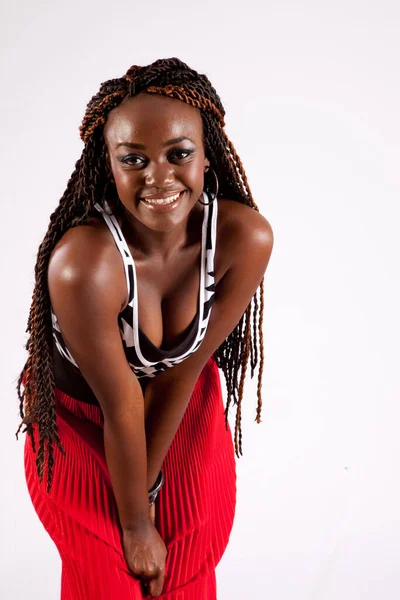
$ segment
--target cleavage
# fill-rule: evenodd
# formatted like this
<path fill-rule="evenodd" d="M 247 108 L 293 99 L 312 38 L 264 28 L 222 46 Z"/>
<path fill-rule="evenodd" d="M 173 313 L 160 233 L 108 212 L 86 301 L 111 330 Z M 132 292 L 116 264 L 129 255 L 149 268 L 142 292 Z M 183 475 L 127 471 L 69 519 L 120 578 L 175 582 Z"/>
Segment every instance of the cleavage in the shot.
<path fill-rule="evenodd" d="M 138 327 L 156 348 L 167 351 L 177 347 L 186 337 L 199 310 L 199 297 L 201 253 L 201 248 L 199 244 L 189 250 L 183 252 L 168 265 L 157 265 L 153 262 L 136 260 L 135 263 L 137 284 L 138 318 Z"/>

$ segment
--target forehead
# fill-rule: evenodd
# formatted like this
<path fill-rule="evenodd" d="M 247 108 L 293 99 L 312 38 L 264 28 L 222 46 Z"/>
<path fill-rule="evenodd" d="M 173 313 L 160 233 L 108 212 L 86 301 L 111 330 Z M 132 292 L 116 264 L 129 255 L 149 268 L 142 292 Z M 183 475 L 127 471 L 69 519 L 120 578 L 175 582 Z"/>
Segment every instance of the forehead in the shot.
<path fill-rule="evenodd" d="M 146 144 L 157 142 L 161 143 L 166 140 L 182 136 L 187 136 L 198 141 L 202 139 L 202 122 L 200 111 L 180 100 L 143 92 L 133 97 L 126 97 L 121 104 L 110 112 L 104 127 L 104 136 L 108 146 L 112 148 L 117 144 L 124 141 L 128 141 Z"/>

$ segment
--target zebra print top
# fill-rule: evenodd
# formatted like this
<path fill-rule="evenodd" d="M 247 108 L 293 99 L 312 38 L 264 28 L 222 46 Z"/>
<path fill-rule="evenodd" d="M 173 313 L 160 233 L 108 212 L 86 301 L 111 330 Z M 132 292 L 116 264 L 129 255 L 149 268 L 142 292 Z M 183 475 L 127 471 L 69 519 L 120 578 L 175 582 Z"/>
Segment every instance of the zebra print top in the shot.
<path fill-rule="evenodd" d="M 174 348 L 169 350 L 163 350 L 156 347 L 138 325 L 138 303 L 137 284 L 135 264 L 130 251 L 117 220 L 106 201 L 103 208 L 96 202 L 95 207 L 102 215 L 112 235 L 123 260 L 128 292 L 128 304 L 118 316 L 118 322 L 126 357 L 131 368 L 138 378 L 151 378 L 171 367 L 181 362 L 197 350 L 203 340 L 209 320 L 215 291 L 214 280 L 214 263 L 218 206 L 216 200 L 209 205 L 205 204 L 202 228 L 201 263 L 199 297 L 199 309 L 190 326 L 189 332 L 184 340 Z M 56 347 L 61 355 L 79 371 L 79 367 L 63 340 L 57 318 L 51 308 L 53 338 Z M 210 198 L 207 193 L 203 191 L 203 202 L 209 202 Z"/>

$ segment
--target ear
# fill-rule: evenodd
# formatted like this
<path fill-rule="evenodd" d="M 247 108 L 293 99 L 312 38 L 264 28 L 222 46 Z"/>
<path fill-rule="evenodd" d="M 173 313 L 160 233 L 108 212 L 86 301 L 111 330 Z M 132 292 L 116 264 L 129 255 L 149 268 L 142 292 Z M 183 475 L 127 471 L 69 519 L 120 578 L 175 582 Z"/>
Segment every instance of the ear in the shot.
<path fill-rule="evenodd" d="M 204 160 L 205 173 L 206 172 L 207 172 L 210 167 L 210 162 L 208 158 L 206 157 Z"/>

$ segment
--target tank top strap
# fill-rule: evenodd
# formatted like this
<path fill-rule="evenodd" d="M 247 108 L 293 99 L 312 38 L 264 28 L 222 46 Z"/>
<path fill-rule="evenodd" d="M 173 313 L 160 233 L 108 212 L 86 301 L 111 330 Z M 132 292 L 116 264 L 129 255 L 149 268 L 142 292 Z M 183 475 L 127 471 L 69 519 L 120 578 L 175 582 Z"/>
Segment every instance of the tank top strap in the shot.
<path fill-rule="evenodd" d="M 94 207 L 101 213 L 112 235 L 123 260 L 128 292 L 128 304 L 130 304 L 133 298 L 134 292 L 134 280 L 133 276 L 134 262 L 131 253 L 124 237 L 117 219 L 111 210 L 106 200 L 104 200 L 104 209 L 100 204 L 95 203 Z"/>

